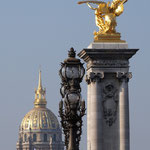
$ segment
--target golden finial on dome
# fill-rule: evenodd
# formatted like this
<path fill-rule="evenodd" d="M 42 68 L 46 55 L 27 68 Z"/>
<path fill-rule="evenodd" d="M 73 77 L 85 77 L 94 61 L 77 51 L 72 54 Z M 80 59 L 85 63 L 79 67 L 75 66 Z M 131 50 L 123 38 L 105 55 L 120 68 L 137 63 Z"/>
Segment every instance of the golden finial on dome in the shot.
<path fill-rule="evenodd" d="M 39 72 L 39 80 L 38 85 L 38 89 L 42 88 L 42 84 L 41 75 L 41 69 Z"/>
<path fill-rule="evenodd" d="M 35 89 L 35 99 L 34 103 L 35 107 L 46 107 L 47 102 L 45 97 L 46 93 L 46 89 L 44 88 L 43 90 L 42 86 L 41 73 L 41 69 L 39 72 L 39 78 L 38 89 Z"/>

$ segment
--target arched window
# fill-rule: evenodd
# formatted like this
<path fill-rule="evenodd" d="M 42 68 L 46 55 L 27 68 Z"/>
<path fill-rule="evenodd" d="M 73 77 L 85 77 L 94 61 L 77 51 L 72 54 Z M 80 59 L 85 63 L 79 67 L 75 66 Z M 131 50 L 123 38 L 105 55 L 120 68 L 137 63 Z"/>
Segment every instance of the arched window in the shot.
<path fill-rule="evenodd" d="M 47 142 L 47 134 L 44 134 L 44 142 Z"/>
<path fill-rule="evenodd" d="M 24 138 L 25 143 L 27 140 L 27 135 L 25 133 Z"/>
<path fill-rule="evenodd" d="M 37 138 L 36 134 L 33 134 L 33 142 L 36 142 Z"/>

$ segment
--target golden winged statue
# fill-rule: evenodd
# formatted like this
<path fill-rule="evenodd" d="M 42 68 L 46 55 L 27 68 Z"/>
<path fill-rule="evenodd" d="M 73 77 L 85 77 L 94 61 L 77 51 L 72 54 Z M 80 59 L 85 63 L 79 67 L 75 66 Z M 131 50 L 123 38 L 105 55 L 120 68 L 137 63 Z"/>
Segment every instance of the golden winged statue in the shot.
<path fill-rule="evenodd" d="M 95 16 L 96 26 L 98 26 L 99 30 L 97 33 L 96 31 L 94 32 L 95 38 L 94 36 L 95 41 L 99 42 L 100 41 L 112 41 L 116 42 L 117 41 L 121 41 L 120 38 L 120 33 L 117 33 L 116 30 L 117 23 L 116 21 L 116 17 L 120 16 L 123 13 L 124 9 L 124 3 L 125 3 L 129 0 L 113 0 L 110 4 L 110 2 L 96 1 L 79 1 L 78 4 L 81 4 L 86 3 L 90 9 L 95 10 Z M 92 3 L 97 5 L 99 5 L 95 8 L 90 4 Z"/>

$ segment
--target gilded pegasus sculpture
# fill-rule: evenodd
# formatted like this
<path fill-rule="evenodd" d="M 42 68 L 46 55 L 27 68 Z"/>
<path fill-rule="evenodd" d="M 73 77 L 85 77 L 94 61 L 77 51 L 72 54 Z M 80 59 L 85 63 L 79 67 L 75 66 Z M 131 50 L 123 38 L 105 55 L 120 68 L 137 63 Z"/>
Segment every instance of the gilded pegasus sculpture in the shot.
<path fill-rule="evenodd" d="M 113 0 L 110 4 L 110 2 L 96 1 L 81 1 L 77 3 L 80 4 L 86 3 L 90 9 L 95 10 L 95 18 L 96 26 L 98 26 L 99 30 L 98 32 L 95 31 L 94 33 L 95 37 L 96 38 L 94 39 L 99 41 L 100 36 L 102 39 L 102 34 L 104 38 L 105 36 L 105 40 L 109 39 L 111 39 L 107 37 L 113 36 L 113 40 L 115 41 L 115 39 L 118 40 L 116 39 L 120 40 L 120 33 L 117 33 L 116 30 L 117 23 L 116 21 L 116 17 L 120 16 L 123 13 L 124 9 L 124 3 L 125 3 L 129 0 Z M 92 7 L 91 3 L 97 4 L 98 6 L 96 8 Z"/>

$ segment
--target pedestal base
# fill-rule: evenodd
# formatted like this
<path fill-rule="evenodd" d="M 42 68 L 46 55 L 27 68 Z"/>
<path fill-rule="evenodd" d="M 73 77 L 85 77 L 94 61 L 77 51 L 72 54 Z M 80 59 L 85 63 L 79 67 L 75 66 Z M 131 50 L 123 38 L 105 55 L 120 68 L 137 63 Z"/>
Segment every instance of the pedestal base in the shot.
<path fill-rule="evenodd" d="M 88 49 L 128 49 L 128 44 L 126 42 L 122 43 L 108 43 L 96 42 L 92 42 L 88 47 Z"/>
<path fill-rule="evenodd" d="M 120 39 L 121 37 L 120 33 L 112 33 L 100 34 L 96 33 L 94 37 L 94 42 L 104 42 L 108 43 L 106 42 L 110 43 L 108 42 L 117 43 L 124 43 L 126 42 Z"/>

